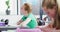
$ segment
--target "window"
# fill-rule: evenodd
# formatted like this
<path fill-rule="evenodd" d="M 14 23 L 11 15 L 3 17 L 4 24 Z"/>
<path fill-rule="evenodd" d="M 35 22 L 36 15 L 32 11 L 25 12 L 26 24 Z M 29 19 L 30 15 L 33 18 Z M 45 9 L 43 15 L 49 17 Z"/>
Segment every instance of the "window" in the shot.
<path fill-rule="evenodd" d="M 21 7 L 24 3 L 28 3 L 32 4 L 32 13 L 35 15 L 39 15 L 40 7 L 40 0 L 20 0 L 20 5 Z"/>

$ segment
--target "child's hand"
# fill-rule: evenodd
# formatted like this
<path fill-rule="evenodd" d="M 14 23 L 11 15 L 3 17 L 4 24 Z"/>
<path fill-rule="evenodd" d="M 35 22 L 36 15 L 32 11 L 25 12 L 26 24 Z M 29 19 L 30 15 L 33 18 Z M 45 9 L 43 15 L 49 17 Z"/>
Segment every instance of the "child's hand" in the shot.
<path fill-rule="evenodd" d="M 19 23 L 21 22 L 17 22 L 17 25 L 21 24 Z"/>
<path fill-rule="evenodd" d="M 23 22 L 22 21 L 21 19 L 18 23 L 17 21 L 17 25 L 19 25 Z"/>

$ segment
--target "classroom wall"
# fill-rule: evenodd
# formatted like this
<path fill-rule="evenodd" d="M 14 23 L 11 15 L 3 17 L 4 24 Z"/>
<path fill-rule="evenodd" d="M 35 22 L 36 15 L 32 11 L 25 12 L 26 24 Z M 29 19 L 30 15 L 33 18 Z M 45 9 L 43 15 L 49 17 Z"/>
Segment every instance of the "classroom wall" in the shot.
<path fill-rule="evenodd" d="M 10 15 L 17 15 L 17 11 L 16 13 L 17 9 L 17 0 L 10 0 L 9 4 L 10 6 L 10 10 L 9 8 L 10 12 Z M 6 2 L 8 0 L 0 0 L 0 15 L 6 15 L 6 11 L 7 7 Z"/>

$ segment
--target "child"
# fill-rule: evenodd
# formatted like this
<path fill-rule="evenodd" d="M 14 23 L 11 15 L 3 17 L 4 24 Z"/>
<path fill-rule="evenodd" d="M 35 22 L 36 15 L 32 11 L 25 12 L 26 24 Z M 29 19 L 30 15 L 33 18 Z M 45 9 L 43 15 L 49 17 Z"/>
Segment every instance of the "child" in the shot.
<path fill-rule="evenodd" d="M 27 3 L 26 3 L 22 6 L 21 11 L 22 12 L 24 16 L 22 18 L 17 24 L 17 25 L 21 25 L 23 27 L 35 28 L 37 26 L 37 22 L 36 19 L 32 13 L 32 11 L 31 6 Z"/>
<path fill-rule="evenodd" d="M 45 27 L 41 28 L 42 27 L 38 27 L 44 32 L 60 32 L 60 4 L 59 0 L 44 0 L 43 3 L 43 8 L 44 10 L 51 19 L 51 23 L 49 23 L 49 25 Z"/>

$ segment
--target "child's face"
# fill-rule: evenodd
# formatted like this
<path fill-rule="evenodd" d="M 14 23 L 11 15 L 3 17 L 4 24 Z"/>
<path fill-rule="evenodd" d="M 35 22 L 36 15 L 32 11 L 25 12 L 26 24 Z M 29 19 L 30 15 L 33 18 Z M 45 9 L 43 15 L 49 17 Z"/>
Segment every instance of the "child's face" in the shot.
<path fill-rule="evenodd" d="M 24 15 L 27 14 L 27 10 L 26 12 L 23 5 L 21 8 L 22 15 L 23 13 Z"/>
<path fill-rule="evenodd" d="M 54 9 L 48 9 L 47 13 L 48 13 L 49 16 L 54 18 L 55 16 L 55 14 L 56 8 L 52 8 Z"/>
<path fill-rule="evenodd" d="M 53 9 L 48 8 L 48 9 L 45 7 L 43 8 L 45 12 L 46 12 L 49 17 L 54 18 L 55 16 L 56 7 L 52 8 Z"/>

